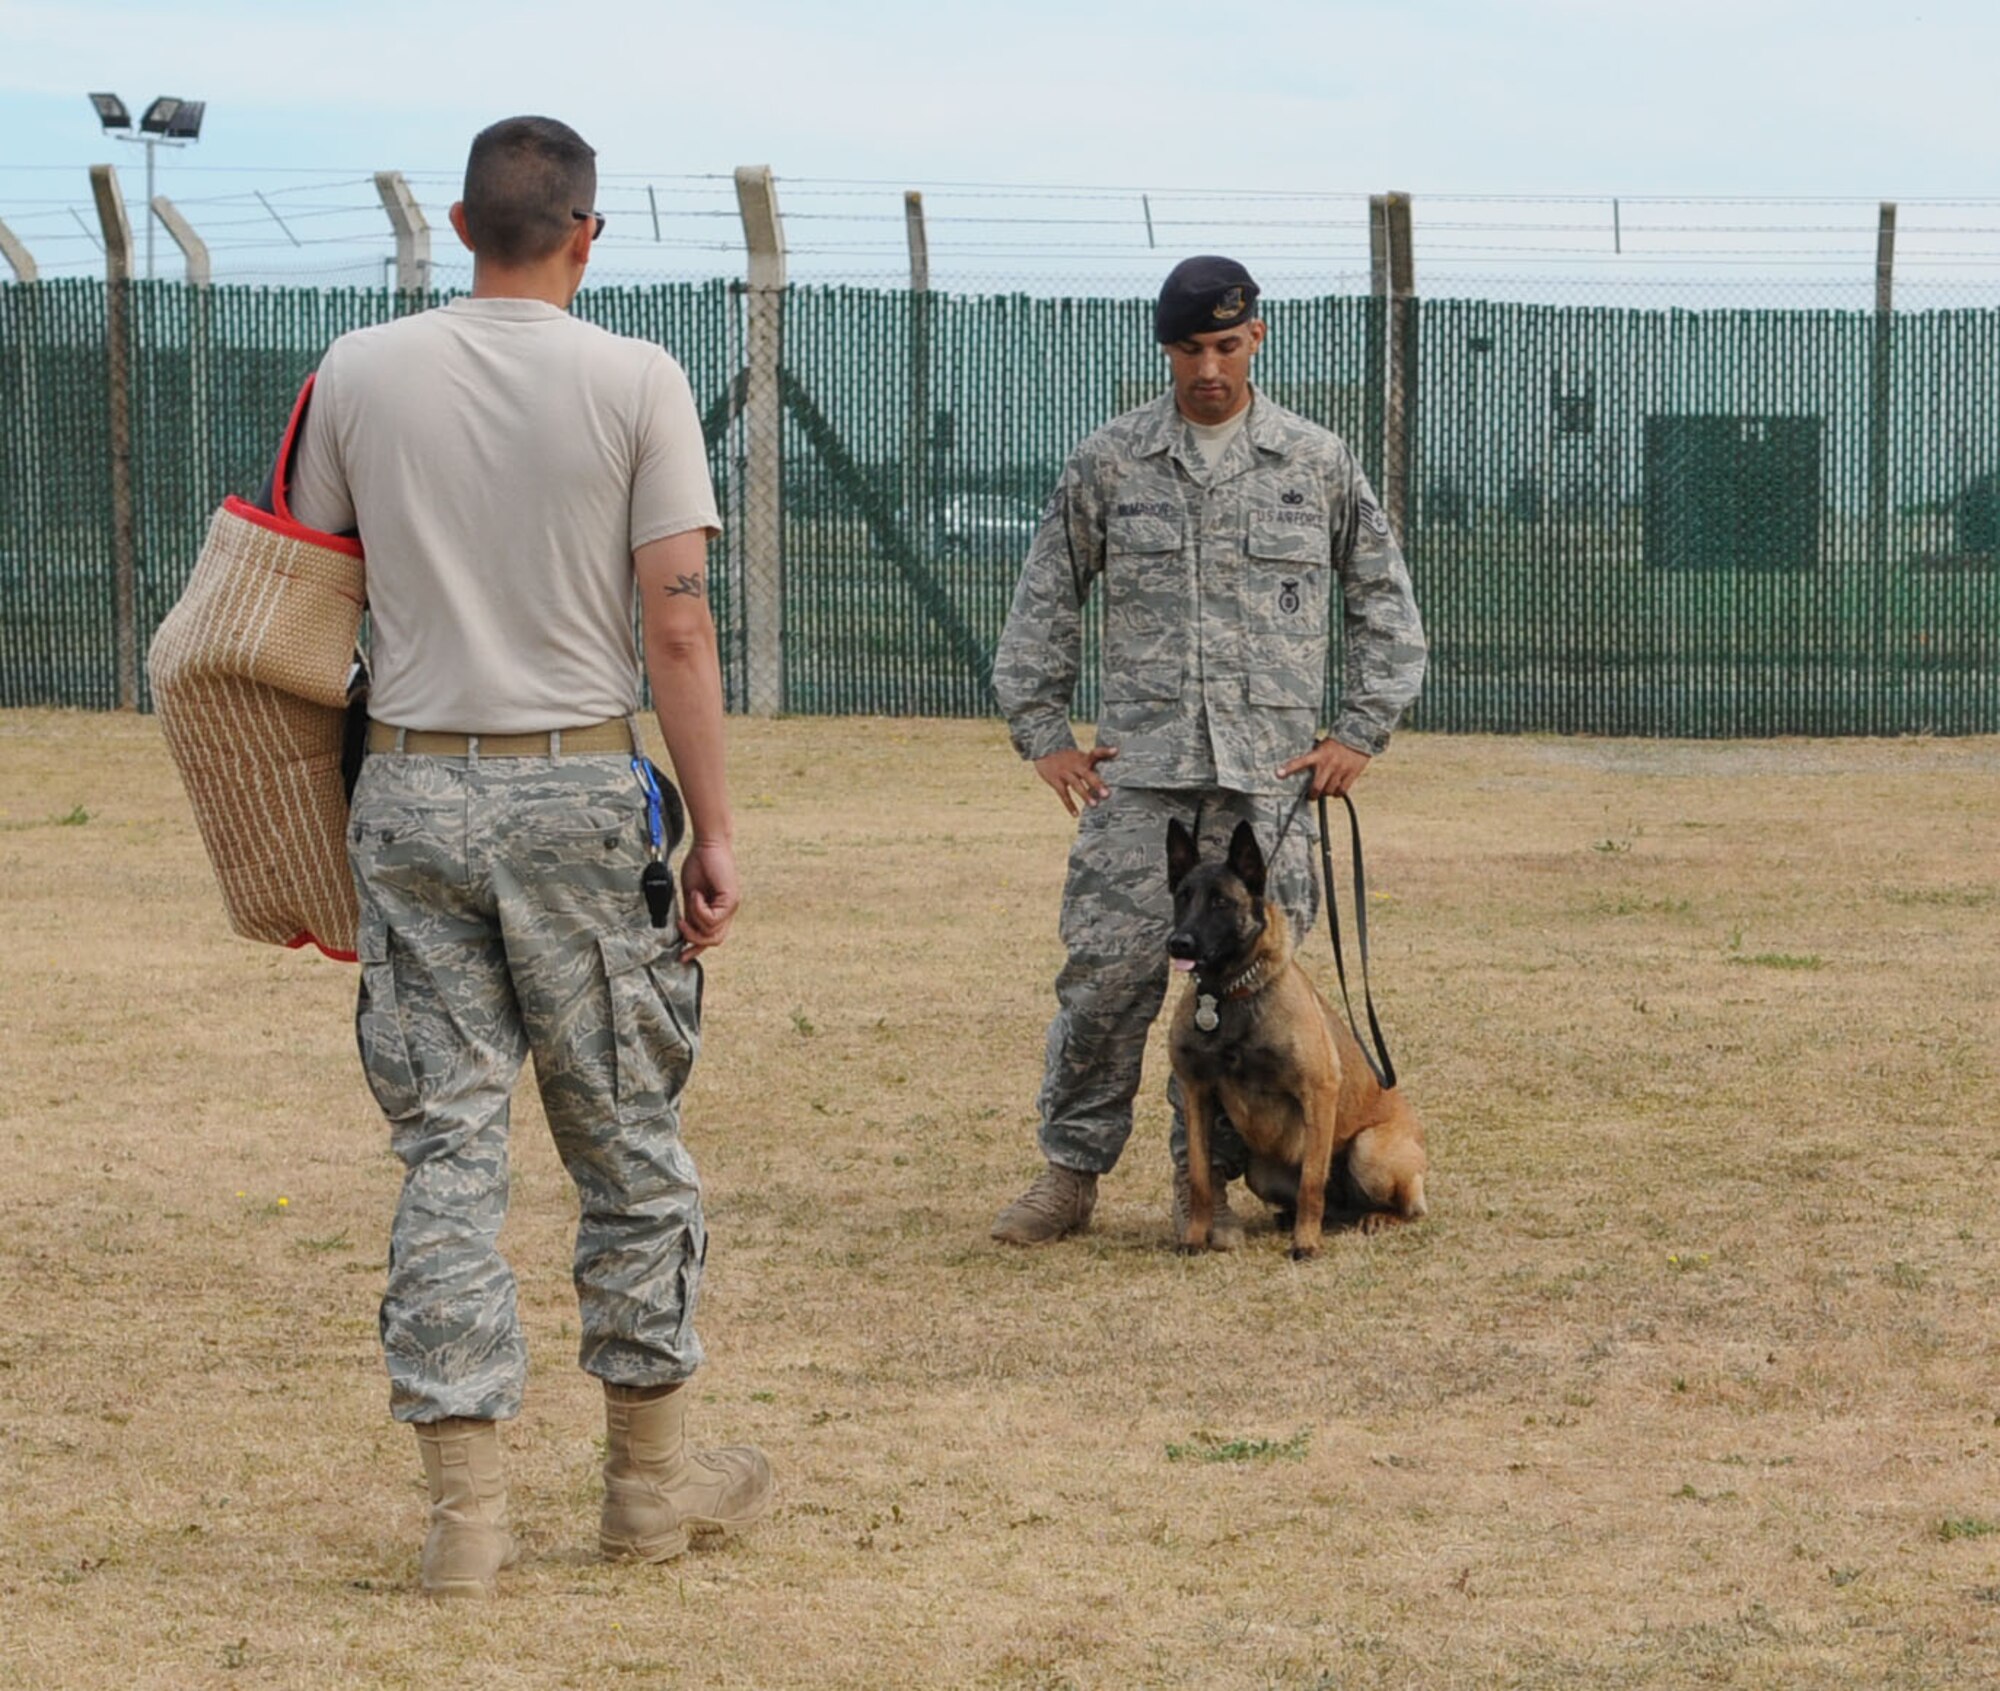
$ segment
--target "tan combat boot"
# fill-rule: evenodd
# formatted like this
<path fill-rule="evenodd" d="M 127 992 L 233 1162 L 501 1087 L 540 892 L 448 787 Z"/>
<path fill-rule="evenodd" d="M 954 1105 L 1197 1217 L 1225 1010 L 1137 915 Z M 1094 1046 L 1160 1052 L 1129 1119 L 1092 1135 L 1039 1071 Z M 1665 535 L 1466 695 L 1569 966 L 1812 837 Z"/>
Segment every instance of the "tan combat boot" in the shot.
<path fill-rule="evenodd" d="M 517 1561 L 518 1552 L 506 1525 L 506 1492 L 496 1423 L 489 1420 L 451 1418 L 415 1426 L 429 1490 L 430 1523 L 421 1558 L 421 1587 L 436 1598 L 484 1598 L 493 1596 L 497 1572 Z"/>
<path fill-rule="evenodd" d="M 1048 1243 L 1087 1230 L 1096 1200 L 1098 1175 L 1049 1163 L 1023 1194 L 998 1213 L 989 1235 L 997 1241 L 1020 1245 Z"/>
<path fill-rule="evenodd" d="M 775 1490 L 770 1465 L 761 1450 L 748 1446 L 690 1451 L 684 1435 L 685 1397 L 683 1389 L 629 1388 L 605 1384 L 607 1425 L 604 1498 L 599 1543 L 602 1554 L 613 1560 L 666 1561 L 686 1551 L 691 1536 L 728 1534 L 750 1525 L 767 1511 Z"/>
<path fill-rule="evenodd" d="M 1208 1248 L 1219 1251 L 1233 1251 L 1241 1247 L 1245 1238 L 1245 1222 L 1230 1208 L 1226 1181 L 1211 1176 L 1213 1206 Z M 1176 1168 L 1173 1178 L 1172 1225 L 1173 1240 L 1177 1245 L 1184 1238 L 1190 1201 L 1190 1183 L 1185 1169 Z"/>

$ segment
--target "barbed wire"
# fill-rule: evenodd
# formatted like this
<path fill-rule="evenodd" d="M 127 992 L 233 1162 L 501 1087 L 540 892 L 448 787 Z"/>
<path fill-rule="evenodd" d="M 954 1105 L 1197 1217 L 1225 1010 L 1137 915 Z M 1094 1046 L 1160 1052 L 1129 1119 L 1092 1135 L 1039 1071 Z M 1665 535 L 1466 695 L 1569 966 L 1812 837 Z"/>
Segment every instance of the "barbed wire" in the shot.
<path fill-rule="evenodd" d="M 921 191 L 932 286 L 944 291 L 1148 292 L 1169 262 L 1191 250 L 1227 250 L 1244 259 L 1271 290 L 1311 294 L 1365 290 L 1369 275 L 1368 192 L 1361 190 L 870 179 L 779 175 L 778 189 L 794 283 L 902 287 L 909 277 L 904 191 Z M 1476 286 L 1504 286 L 1508 297 L 1713 299 L 1731 303 L 1755 287 L 1777 299 L 1834 294 L 1872 304 L 1877 201 L 1861 195 L 1432 193 L 1413 196 L 1418 294 L 1457 296 Z M 354 274 L 377 272 L 394 252 L 372 173 L 332 167 L 269 169 L 175 161 L 170 175 L 185 191 L 173 200 L 209 246 L 217 281 L 318 276 L 337 253 Z M 591 275 L 597 281 L 740 279 L 745 270 L 731 173 L 626 171 L 601 176 L 597 206 L 610 218 Z M 1960 296 L 1983 302 L 2000 277 L 2000 195 L 1899 198 L 1894 277 L 1898 300 Z M 51 176 L 75 167 L 0 165 L 0 213 L 49 276 L 94 274 L 102 251 L 91 197 L 48 193 Z M 427 168 L 404 173 L 433 228 L 432 274 L 470 274 L 442 215 L 461 184 L 459 171 Z M 127 192 L 127 216 L 137 232 L 149 209 Z"/>

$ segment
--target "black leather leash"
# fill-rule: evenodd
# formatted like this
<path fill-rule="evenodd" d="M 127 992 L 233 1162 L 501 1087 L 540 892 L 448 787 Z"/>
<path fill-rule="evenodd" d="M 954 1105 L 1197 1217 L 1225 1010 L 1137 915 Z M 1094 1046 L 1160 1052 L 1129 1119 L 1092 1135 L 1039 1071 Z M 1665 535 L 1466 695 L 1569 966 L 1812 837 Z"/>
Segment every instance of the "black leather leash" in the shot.
<path fill-rule="evenodd" d="M 1345 968 L 1329 839 L 1326 796 L 1318 798 L 1319 838 L 1322 886 L 1336 968 L 1349 1026 L 1373 1075 L 1385 1090 L 1396 1086 L 1396 1072 L 1382 1032 L 1369 984 L 1365 870 L 1358 815 L 1350 795 L 1340 794 L 1350 817 L 1355 895 L 1357 944 L 1369 1027 L 1375 1049 L 1372 1055 L 1361 1035 L 1351 1004 Z M 1266 860 L 1275 864 L 1281 846 L 1310 794 L 1311 776 L 1309 771 L 1299 794 L 1287 812 L 1273 840 Z"/>
<path fill-rule="evenodd" d="M 1329 841 L 1326 799 L 1322 794 L 1318 801 L 1321 868 L 1330 935 L 1344 1005 L 1351 1030 L 1372 1073 L 1384 1090 L 1393 1089 L 1398 1082 L 1370 990 L 1368 968 L 1369 952 L 1366 909 L 1367 894 L 1361 835 L 1356 809 L 1350 796 L 1343 792 L 1342 798 L 1350 817 L 1356 937 L 1369 1028 L 1375 1050 L 1372 1055 L 1361 1036 L 1351 1004 L 1344 964 L 1333 865 Z"/>

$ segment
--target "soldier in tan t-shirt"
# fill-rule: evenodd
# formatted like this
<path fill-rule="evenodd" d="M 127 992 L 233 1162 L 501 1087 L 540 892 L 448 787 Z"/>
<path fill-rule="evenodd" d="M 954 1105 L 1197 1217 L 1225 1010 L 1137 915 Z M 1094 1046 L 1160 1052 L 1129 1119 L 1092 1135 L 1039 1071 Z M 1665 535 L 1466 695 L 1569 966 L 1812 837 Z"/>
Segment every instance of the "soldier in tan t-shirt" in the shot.
<path fill-rule="evenodd" d="M 475 138 L 452 225 L 476 257 L 471 297 L 337 340 L 320 367 L 292 486 L 292 510 L 306 525 L 359 532 L 367 556 L 372 668 L 370 751 L 355 789 L 349 840 L 360 904 L 358 1036 L 365 1070 L 407 1172 L 393 1230 L 381 1322 L 395 1418 L 415 1424 L 432 1500 L 420 1578 L 434 1596 L 487 1596 L 513 1557 L 496 1423 L 519 1413 L 527 1366 L 511 1274 L 495 1245 L 507 1202 L 508 1099 L 530 1051 L 553 1137 L 580 1196 L 575 1262 L 585 1369 L 604 1383 L 607 1441 L 599 1547 L 610 1556 L 664 1561 L 698 1535 L 747 1526 L 769 1507 L 771 1470 L 753 1447 L 695 1451 L 684 1440 L 682 1385 L 703 1359 L 692 1321 L 706 1243 L 698 1179 L 679 1132 L 679 1102 L 699 1041 L 702 951 L 724 942 L 739 899 L 724 762 L 720 670 L 706 590 L 706 540 L 719 529 L 695 405 L 681 367 L 659 347 L 606 333 L 567 314 L 600 231 L 593 152 L 567 125 L 532 117 L 503 120 Z M 635 585 L 654 705 L 693 828 L 676 910 L 655 927 L 640 885 L 662 820 L 638 752 L 639 671 L 631 631 Z"/>

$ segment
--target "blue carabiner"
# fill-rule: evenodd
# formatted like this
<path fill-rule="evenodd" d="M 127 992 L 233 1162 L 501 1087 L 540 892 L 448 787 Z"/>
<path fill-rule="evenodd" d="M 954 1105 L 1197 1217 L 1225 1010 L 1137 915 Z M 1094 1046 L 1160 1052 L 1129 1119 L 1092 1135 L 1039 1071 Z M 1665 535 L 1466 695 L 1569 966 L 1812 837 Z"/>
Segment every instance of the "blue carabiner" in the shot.
<path fill-rule="evenodd" d="M 649 760 L 635 753 L 631 760 L 631 767 L 647 799 L 649 843 L 655 859 L 661 858 L 664 845 L 663 800 Z"/>

